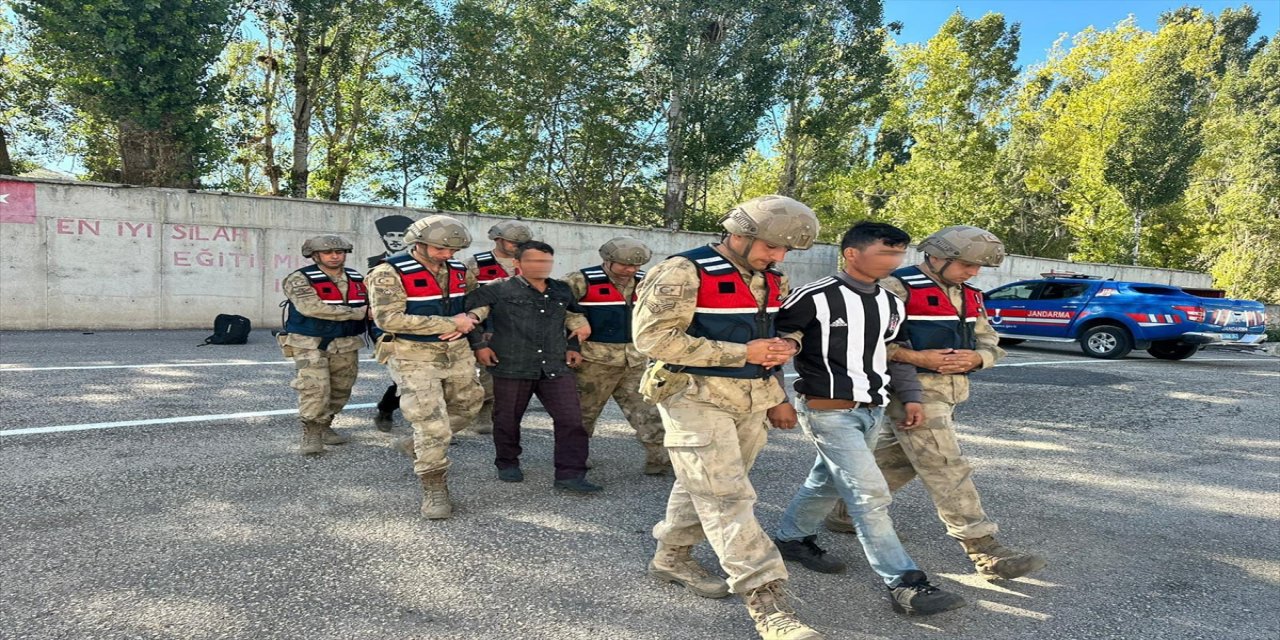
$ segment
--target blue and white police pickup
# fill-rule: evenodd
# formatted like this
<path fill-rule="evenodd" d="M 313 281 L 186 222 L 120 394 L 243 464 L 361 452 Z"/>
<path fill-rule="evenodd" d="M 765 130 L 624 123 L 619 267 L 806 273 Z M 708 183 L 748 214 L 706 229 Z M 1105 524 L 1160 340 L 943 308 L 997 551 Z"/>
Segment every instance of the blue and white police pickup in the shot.
<path fill-rule="evenodd" d="M 1132 349 L 1143 349 L 1156 358 L 1178 360 L 1192 357 L 1202 346 L 1212 344 L 1257 346 L 1266 340 L 1265 305 L 1256 301 L 1226 299 L 1219 290 L 1182 289 L 1176 286 L 1108 280 L 1076 274 L 1046 273 L 1041 279 L 1013 282 L 985 292 L 986 315 L 1005 345 L 1028 340 L 1078 342 L 1086 356 L 1109 359 L 1125 357 Z"/>

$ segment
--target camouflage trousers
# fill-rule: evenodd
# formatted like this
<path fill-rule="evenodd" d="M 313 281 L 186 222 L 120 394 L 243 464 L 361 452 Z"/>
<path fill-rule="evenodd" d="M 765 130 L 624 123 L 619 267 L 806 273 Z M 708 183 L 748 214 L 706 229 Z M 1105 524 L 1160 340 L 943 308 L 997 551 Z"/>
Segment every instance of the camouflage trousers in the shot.
<path fill-rule="evenodd" d="M 645 402 L 639 392 L 640 380 L 646 367 L 642 365 L 629 367 L 603 364 L 584 360 L 576 369 L 577 386 L 584 425 L 589 436 L 593 435 L 598 417 L 611 397 L 622 411 L 631 427 L 635 430 L 637 440 L 646 445 L 662 445 L 664 433 L 661 417 L 654 406 Z"/>
<path fill-rule="evenodd" d="M 886 409 L 887 419 L 874 444 L 876 462 L 884 476 L 891 492 L 895 492 L 916 478 L 920 478 L 950 536 L 962 540 L 994 535 L 998 526 L 986 515 L 972 478 L 972 467 L 961 452 L 952 420 L 954 404 L 929 400 L 923 403 L 926 420 L 922 426 L 904 431 L 897 426 L 906 415 L 902 404 L 894 399 Z"/>
<path fill-rule="evenodd" d="M 478 382 L 482 390 L 481 400 L 477 401 L 475 412 L 475 420 L 477 424 L 487 424 L 491 425 L 493 420 L 494 388 L 493 377 L 486 367 L 482 365 L 476 367 L 477 372 Z"/>
<path fill-rule="evenodd" d="M 445 369 L 433 362 L 401 359 L 393 356 L 386 363 L 399 389 L 401 412 L 413 427 L 414 457 L 414 473 L 421 475 L 447 470 L 449 466 L 447 451 L 453 434 L 470 426 L 474 419 L 483 397 L 483 391 L 475 378 L 473 364 Z"/>
<path fill-rule="evenodd" d="M 757 455 L 766 443 L 766 412 L 730 413 L 713 404 L 690 399 L 683 394 L 677 394 L 658 405 L 666 430 L 664 439 L 676 476 L 667 504 L 665 518 L 654 527 L 653 536 L 663 543 L 676 546 L 692 546 L 705 539 L 710 543 L 726 573 L 731 591 L 742 594 L 775 580 L 788 578 L 788 574 L 778 550 L 755 518 L 754 507 L 757 496 L 748 475 Z"/>
<path fill-rule="evenodd" d="M 353 351 L 337 354 L 316 349 L 303 349 L 294 347 L 293 360 L 298 371 L 290 386 L 298 392 L 299 418 L 302 422 L 330 424 L 336 414 L 340 412 L 349 399 L 358 374 L 359 351 Z"/>

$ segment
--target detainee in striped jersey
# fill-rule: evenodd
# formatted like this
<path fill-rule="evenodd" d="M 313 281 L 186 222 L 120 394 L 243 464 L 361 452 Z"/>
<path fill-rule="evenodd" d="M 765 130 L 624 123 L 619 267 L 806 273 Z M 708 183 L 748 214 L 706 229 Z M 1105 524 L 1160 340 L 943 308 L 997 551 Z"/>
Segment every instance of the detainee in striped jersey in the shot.
<path fill-rule="evenodd" d="M 887 511 L 893 497 L 870 448 L 882 423 L 891 392 L 905 404 L 904 429 L 924 422 L 920 385 L 911 364 L 890 362 L 890 351 L 906 344 L 898 332 L 906 317 L 904 301 L 876 283 L 902 265 L 910 239 L 906 232 L 887 223 L 861 222 L 848 229 L 841 242 L 844 270 L 794 290 L 784 302 L 777 318 L 778 334 L 795 336 L 799 350 L 793 362 L 798 375 L 792 400 L 801 426 L 818 451 L 808 478 L 792 499 L 775 534 L 775 542 L 782 556 L 820 573 L 842 573 L 846 567 L 816 544 L 817 533 L 834 504 L 843 499 L 856 525 L 867 560 L 890 591 L 894 610 L 911 615 L 928 615 L 964 606 L 963 598 L 933 586 L 903 548 Z"/>

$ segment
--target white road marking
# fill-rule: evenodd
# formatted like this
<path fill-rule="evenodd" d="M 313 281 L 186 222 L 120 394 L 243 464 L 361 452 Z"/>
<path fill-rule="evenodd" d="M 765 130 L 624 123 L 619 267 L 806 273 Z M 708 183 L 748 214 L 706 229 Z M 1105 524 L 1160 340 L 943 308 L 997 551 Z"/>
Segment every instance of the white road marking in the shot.
<path fill-rule="evenodd" d="M 76 424 L 0 430 L 0 437 L 94 430 L 124 427 L 231 420 L 236 419 L 296 414 L 298 409 L 286 409 L 225 414 L 214 414 L 125 421 Z M 0 371 L 35 371 L 81 369 L 160 368 L 218 366 L 237 366 L 293 364 L 289 361 L 279 362 L 266 362 L 112 365 L 0 369 Z M 1163 362 L 1159 360 L 1128 360 L 1102 361 L 1094 359 L 1020 362 L 998 364 L 997 367 L 1053 366 L 1051 365 L 1100 363 L 1122 364 Z M 1267 362 L 1266 358 L 1202 358 L 1190 360 L 1194 362 Z M 363 409 L 376 407 L 376 403 L 347 405 L 346 409 Z M 795 373 L 786 373 L 785 378 L 795 378 L 799 375 Z M 374 360 L 361 360 L 361 362 L 371 362 Z"/>
<path fill-rule="evenodd" d="M 51 371 L 64 370 L 131 369 L 181 368 L 240 366 L 294 365 L 292 361 L 284 360 L 282 361 L 256 361 L 222 362 L 180 363 L 165 363 L 118 365 L 92 365 L 37 367 L 12 367 L 0 364 L 0 373 L 9 372 Z M 372 359 L 364 359 L 359 362 L 376 362 Z"/>
<path fill-rule="evenodd" d="M 297 408 L 289 409 L 223 414 L 216 414 L 124 421 L 92 423 L 0 430 L 0 437 L 79 431 L 161 424 L 173 424 L 240 419 L 258 417 L 297 414 Z M 349 404 L 344 409 L 362 409 L 376 407 L 376 403 Z"/>
<path fill-rule="evenodd" d="M 1085 364 L 1092 363 L 1099 364 L 1103 363 L 1120 364 L 1150 363 L 1169 362 L 1157 359 L 1112 360 L 1108 361 L 1097 359 L 1079 359 L 1077 360 L 1043 361 L 1006 363 L 997 364 L 996 367 L 1016 367 L 1039 366 L 1066 364 Z M 1189 364 L 1193 364 L 1197 362 L 1267 362 L 1266 358 L 1193 358 L 1182 362 Z"/>

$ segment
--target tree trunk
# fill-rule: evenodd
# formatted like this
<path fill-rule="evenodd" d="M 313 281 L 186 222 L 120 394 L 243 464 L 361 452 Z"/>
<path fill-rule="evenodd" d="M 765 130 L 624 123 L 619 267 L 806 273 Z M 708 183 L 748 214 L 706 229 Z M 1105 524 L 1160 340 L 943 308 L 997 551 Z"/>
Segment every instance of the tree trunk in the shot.
<path fill-rule="evenodd" d="M 664 223 L 667 228 L 678 231 L 681 227 L 687 193 L 687 181 L 684 173 L 682 153 L 683 147 L 683 113 L 681 109 L 681 97 L 678 89 L 673 89 L 667 114 L 667 152 L 668 165 L 666 175 L 666 188 L 664 200 Z"/>
<path fill-rule="evenodd" d="M 0 175 L 15 175 L 15 171 L 12 162 L 7 145 L 7 134 L 4 128 L 0 126 Z"/>
<path fill-rule="evenodd" d="M 272 39 L 268 37 L 268 48 L 263 87 L 265 95 L 262 124 L 262 151 L 264 172 L 269 182 L 270 188 L 269 195 L 276 196 L 282 195 L 280 187 L 281 169 L 276 161 L 274 141 L 277 129 L 275 125 L 275 106 L 281 74 L 275 54 L 271 47 Z"/>
<path fill-rule="evenodd" d="M 306 198 L 309 179 L 309 168 L 308 159 L 310 148 L 310 130 L 314 107 L 312 96 L 310 61 L 311 28 L 310 19 L 304 12 L 300 12 L 297 18 L 298 22 L 293 38 L 295 61 L 293 77 L 295 101 L 292 117 L 293 135 L 293 153 L 289 189 L 289 196 L 297 198 Z"/>
<path fill-rule="evenodd" d="M 1131 258 L 1132 264 L 1136 266 L 1140 264 L 1140 258 L 1141 236 L 1143 228 L 1143 224 L 1144 212 L 1136 210 L 1133 214 L 1133 242 Z"/>
<path fill-rule="evenodd" d="M 195 188 L 194 164 L 188 149 L 176 139 L 170 130 L 162 125 L 162 129 L 148 129 L 130 120 L 122 120 L 118 122 L 119 132 L 119 145 L 121 161 L 121 182 L 135 185 L 160 187 Z"/>

